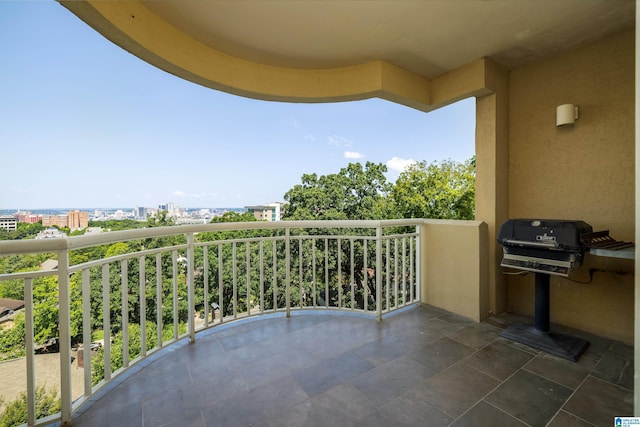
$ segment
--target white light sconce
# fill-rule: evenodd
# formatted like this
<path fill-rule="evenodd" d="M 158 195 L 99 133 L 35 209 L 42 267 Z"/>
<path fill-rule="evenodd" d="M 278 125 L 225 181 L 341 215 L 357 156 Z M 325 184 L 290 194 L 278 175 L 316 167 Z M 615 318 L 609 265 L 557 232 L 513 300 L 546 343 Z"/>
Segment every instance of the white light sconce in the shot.
<path fill-rule="evenodd" d="M 566 127 L 573 126 L 575 122 L 578 118 L 578 107 L 572 104 L 565 104 L 557 106 L 556 117 L 556 127 Z"/>

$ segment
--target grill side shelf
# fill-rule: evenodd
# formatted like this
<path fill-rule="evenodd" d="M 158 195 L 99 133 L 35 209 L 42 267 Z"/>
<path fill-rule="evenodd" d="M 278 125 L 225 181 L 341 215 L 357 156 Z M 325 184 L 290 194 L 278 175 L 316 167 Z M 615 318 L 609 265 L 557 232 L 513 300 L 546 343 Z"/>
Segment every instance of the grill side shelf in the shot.
<path fill-rule="evenodd" d="M 618 241 L 609 236 L 609 230 L 581 234 L 580 239 L 583 245 L 589 248 L 599 249 L 618 250 L 626 248 L 633 247 L 634 243 L 630 242 Z"/>

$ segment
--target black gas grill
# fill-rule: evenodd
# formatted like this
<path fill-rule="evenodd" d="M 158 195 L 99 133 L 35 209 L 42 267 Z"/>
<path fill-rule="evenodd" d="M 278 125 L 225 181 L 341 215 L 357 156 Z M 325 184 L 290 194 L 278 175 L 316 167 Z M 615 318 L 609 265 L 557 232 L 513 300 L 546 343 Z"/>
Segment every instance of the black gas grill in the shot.
<path fill-rule="evenodd" d="M 592 227 L 582 221 L 523 219 L 512 219 L 507 221 L 501 226 L 498 237 L 498 241 L 503 247 L 503 259 L 500 266 L 521 270 L 562 276 L 566 277 L 574 269 L 581 265 L 585 250 L 581 242 L 581 236 L 592 232 Z"/>
<path fill-rule="evenodd" d="M 580 238 L 592 234 L 592 227 L 582 221 L 534 219 L 510 219 L 501 226 L 497 239 L 503 248 L 503 258 L 501 266 L 525 272 L 535 272 L 535 326 L 519 323 L 513 324 L 503 332 L 502 336 L 567 359 L 576 361 L 589 345 L 587 341 L 570 336 L 550 332 L 549 288 L 551 275 L 566 277 L 575 269 L 581 265 L 586 248 Z"/>

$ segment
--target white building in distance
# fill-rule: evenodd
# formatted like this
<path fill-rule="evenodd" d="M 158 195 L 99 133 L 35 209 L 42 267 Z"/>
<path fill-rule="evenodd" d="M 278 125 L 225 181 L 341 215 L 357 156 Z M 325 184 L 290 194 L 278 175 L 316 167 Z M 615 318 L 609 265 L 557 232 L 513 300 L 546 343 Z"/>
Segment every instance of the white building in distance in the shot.
<path fill-rule="evenodd" d="M 245 206 L 245 209 L 252 213 L 257 220 L 262 221 L 281 221 L 281 214 L 284 203 L 280 202 L 273 202 L 265 205 Z"/>
<path fill-rule="evenodd" d="M 16 217 L 12 215 L 0 215 L 0 228 L 2 228 L 8 231 L 16 231 L 17 229 L 17 222 L 18 222 Z"/>

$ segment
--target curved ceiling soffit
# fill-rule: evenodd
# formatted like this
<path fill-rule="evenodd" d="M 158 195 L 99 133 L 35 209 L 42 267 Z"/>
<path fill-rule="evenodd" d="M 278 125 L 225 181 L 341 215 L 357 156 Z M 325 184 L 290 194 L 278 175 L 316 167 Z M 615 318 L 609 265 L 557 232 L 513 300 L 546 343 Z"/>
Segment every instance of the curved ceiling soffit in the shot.
<path fill-rule="evenodd" d="M 326 69 L 304 69 L 286 68 L 260 64 L 226 54 L 197 41 L 159 18 L 138 1 L 117 2 L 60 0 L 61 4 L 109 40 L 143 60 L 169 73 L 203 86 L 246 97 L 264 100 L 301 103 L 351 101 L 377 97 L 424 111 L 429 111 L 471 95 L 485 92 L 484 76 L 486 63 L 484 59 L 462 69 L 472 68 L 482 74 L 472 79 L 478 83 L 464 89 L 464 93 L 452 93 L 432 99 L 432 86 L 442 80 L 446 86 L 458 86 L 456 72 L 454 71 L 432 81 L 424 77 L 408 71 L 386 61 L 376 60 L 352 66 Z M 464 78 L 464 72 L 459 77 Z"/>

